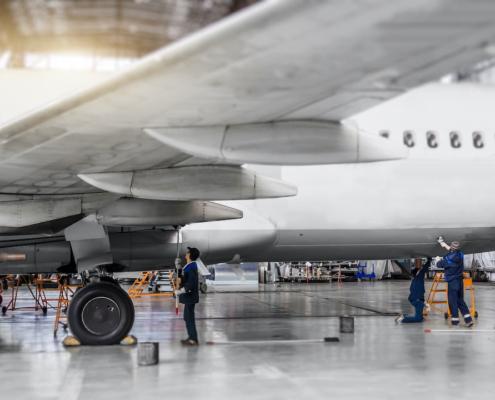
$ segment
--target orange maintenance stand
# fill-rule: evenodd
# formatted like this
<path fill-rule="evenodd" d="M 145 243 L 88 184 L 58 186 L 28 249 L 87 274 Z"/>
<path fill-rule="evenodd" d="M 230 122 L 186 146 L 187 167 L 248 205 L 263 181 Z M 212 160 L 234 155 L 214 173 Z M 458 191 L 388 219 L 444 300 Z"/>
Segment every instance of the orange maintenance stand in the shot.
<path fill-rule="evenodd" d="M 444 314 L 445 319 L 448 319 L 451 315 L 448 303 L 448 285 L 445 281 L 445 274 L 442 272 L 436 272 L 434 277 L 433 282 L 426 301 L 432 309 Z M 468 306 L 470 313 L 473 317 L 478 318 L 478 313 L 475 309 L 474 291 L 473 282 L 469 272 L 466 272 L 463 274 L 464 290 L 470 289 L 471 297 L 471 307 Z M 436 294 L 439 293 L 445 293 L 445 300 L 435 300 Z M 437 307 L 439 306 L 445 304 L 447 309 L 446 311 Z M 423 314 L 427 315 L 429 311 L 425 309 Z M 444 286 L 439 285 L 443 282 Z"/>

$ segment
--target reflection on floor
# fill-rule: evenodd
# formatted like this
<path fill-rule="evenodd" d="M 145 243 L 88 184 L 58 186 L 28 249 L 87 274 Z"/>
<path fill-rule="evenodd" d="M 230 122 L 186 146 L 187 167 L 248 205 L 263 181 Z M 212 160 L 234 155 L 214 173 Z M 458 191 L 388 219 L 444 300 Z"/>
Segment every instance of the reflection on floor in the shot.
<path fill-rule="evenodd" d="M 450 329 L 442 314 L 431 314 L 423 324 L 394 325 L 394 314 L 413 311 L 407 300 L 409 281 L 390 281 L 372 283 L 320 284 L 301 284 L 265 285 L 258 287 L 221 286 L 202 296 L 197 313 L 201 344 L 200 348 L 182 348 L 178 341 L 186 336 L 181 315 L 175 316 L 173 298 L 148 298 L 136 300 L 137 317 L 133 333 L 140 341 L 160 341 L 160 362 L 158 366 L 138 367 L 136 349 L 117 346 L 98 348 L 86 347 L 66 349 L 61 346 L 62 329 L 57 339 L 53 337 L 54 310 L 50 310 L 46 317 L 40 312 L 14 312 L 0 318 L 0 375 L 2 399 L 104 399 L 129 398 L 245 399 L 317 399 L 321 398 L 372 399 L 442 399 L 493 398 L 493 359 L 495 352 L 495 285 L 476 285 L 477 309 L 480 315 L 474 329 Z M 320 339 L 329 336 L 340 336 L 340 343 L 225 344 L 205 345 L 206 341 L 254 341 Z M 355 334 L 338 333 L 338 315 L 355 315 Z M 425 333 L 424 329 L 441 330 L 446 332 Z"/>

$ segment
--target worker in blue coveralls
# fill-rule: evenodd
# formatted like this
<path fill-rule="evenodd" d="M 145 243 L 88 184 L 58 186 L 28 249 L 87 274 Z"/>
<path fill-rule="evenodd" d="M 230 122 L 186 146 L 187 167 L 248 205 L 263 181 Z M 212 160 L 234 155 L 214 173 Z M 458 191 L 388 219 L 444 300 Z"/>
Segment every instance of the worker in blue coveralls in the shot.
<path fill-rule="evenodd" d="M 439 244 L 450 252 L 445 256 L 443 258 L 437 257 L 437 267 L 445 269 L 445 280 L 448 286 L 448 303 L 451 315 L 451 320 L 452 326 L 459 326 L 459 309 L 460 309 L 467 327 L 471 327 L 474 323 L 467 305 L 464 299 L 464 285 L 463 281 L 464 263 L 464 257 L 463 253 L 459 251 L 460 245 L 457 241 L 452 242 L 450 246 L 445 243 L 442 237 L 438 237 Z"/>
<path fill-rule="evenodd" d="M 428 258 L 426 262 L 421 269 L 415 267 L 412 271 L 413 279 L 410 286 L 410 293 L 408 299 L 413 307 L 415 308 L 415 316 L 408 317 L 401 315 L 395 319 L 395 323 L 415 323 L 423 321 L 423 311 L 425 304 L 425 285 L 424 281 L 425 275 L 429 268 L 431 264 L 432 259 Z"/>
<path fill-rule="evenodd" d="M 180 287 L 175 293 L 179 298 L 180 303 L 184 304 L 184 321 L 185 321 L 188 334 L 188 338 L 180 341 L 185 346 L 198 346 L 198 338 L 195 321 L 195 306 L 199 301 L 199 291 L 198 268 L 196 261 L 200 256 L 200 252 L 197 248 L 191 247 L 187 247 L 188 251 L 186 255 L 187 264 L 185 266 L 182 272 Z"/>

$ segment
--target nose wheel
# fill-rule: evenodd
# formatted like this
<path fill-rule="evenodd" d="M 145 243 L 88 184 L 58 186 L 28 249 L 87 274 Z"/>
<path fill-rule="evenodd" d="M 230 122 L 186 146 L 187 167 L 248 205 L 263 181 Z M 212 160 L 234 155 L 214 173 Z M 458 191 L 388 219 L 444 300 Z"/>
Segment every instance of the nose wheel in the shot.
<path fill-rule="evenodd" d="M 133 326 L 135 313 L 132 301 L 125 291 L 115 284 L 106 282 L 99 282 L 90 284 L 78 290 L 69 304 L 67 312 L 68 316 L 68 324 L 71 332 L 83 345 L 109 345 L 118 343 L 127 336 Z"/>

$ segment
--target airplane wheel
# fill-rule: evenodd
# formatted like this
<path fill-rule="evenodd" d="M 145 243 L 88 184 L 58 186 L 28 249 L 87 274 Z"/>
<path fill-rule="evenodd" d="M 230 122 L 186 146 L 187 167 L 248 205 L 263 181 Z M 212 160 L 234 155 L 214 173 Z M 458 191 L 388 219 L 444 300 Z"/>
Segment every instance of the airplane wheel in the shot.
<path fill-rule="evenodd" d="M 0 305 L 1 305 L 3 301 L 3 298 L 0 294 Z"/>
<path fill-rule="evenodd" d="M 42 311 L 44 315 L 47 315 L 47 310 L 48 310 L 46 306 L 44 307 L 42 307 Z"/>
<path fill-rule="evenodd" d="M 2 286 L 3 290 L 8 290 L 9 286 L 8 287 L 8 282 L 6 279 L 2 281 Z"/>
<path fill-rule="evenodd" d="M 449 318 L 449 314 L 447 313 L 446 314 L 445 312 L 444 317 L 446 320 Z"/>
<path fill-rule="evenodd" d="M 474 315 L 475 318 L 478 318 L 478 312 L 476 311 Z M 0 302 L 0 304 L 1 304 L 1 303 Z"/>
<path fill-rule="evenodd" d="M 7 311 L 7 307 L 3 306 L 5 307 L 2 307 L 2 314 L 5 315 Z"/>
<path fill-rule="evenodd" d="M 68 311 L 68 324 L 71 332 L 83 345 L 110 345 L 118 343 L 127 336 L 132 327 L 134 322 L 135 312 L 132 301 L 125 291 L 113 283 L 103 282 L 89 284 L 77 291 L 69 304 Z"/>
<path fill-rule="evenodd" d="M 203 283 L 200 283 L 200 289 L 201 293 L 207 293 L 207 284 Z"/>

